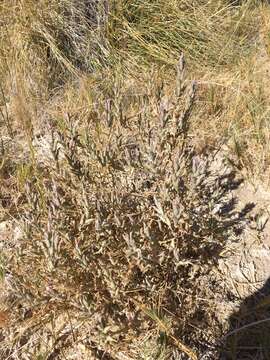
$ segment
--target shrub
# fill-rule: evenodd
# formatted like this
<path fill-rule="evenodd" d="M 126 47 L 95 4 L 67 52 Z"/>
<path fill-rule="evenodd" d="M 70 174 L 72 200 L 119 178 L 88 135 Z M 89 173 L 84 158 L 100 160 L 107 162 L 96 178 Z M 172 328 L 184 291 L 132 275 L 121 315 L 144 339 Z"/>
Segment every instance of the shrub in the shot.
<path fill-rule="evenodd" d="M 189 131 L 189 124 L 195 97 L 196 84 L 183 80 L 184 63 L 182 56 L 178 64 L 176 90 L 170 98 L 165 97 L 162 86 L 148 86 L 153 91 L 137 96 L 135 103 L 121 92 L 121 85 L 113 84 L 114 91 L 106 94 L 103 100 L 100 94 L 93 106 L 91 121 L 80 123 L 70 114 L 65 121 L 54 123 L 52 135 L 50 160 L 36 165 L 32 178 L 27 182 L 23 195 L 25 203 L 20 215 L 24 231 L 15 248 L 6 252 L 7 282 L 8 292 L 7 303 L 12 309 L 9 326 L 3 333 L 5 341 L 1 342 L 3 354 L 20 358 L 38 356 L 51 359 L 57 356 L 61 358 L 67 349 L 81 343 L 98 358 L 105 353 L 113 358 L 122 351 L 131 351 L 145 334 L 155 338 L 157 349 L 170 344 L 169 350 L 177 349 L 195 359 L 195 353 L 190 349 L 202 335 L 194 324 L 209 324 L 215 316 L 208 299 L 215 295 L 218 287 L 214 279 L 209 283 L 210 274 L 227 242 L 233 239 L 241 226 L 242 215 L 232 212 L 233 205 L 226 197 L 234 176 L 230 173 L 217 174 L 210 158 L 201 158 L 192 147 Z M 142 358 L 142 350 L 137 348 L 135 357 Z"/>

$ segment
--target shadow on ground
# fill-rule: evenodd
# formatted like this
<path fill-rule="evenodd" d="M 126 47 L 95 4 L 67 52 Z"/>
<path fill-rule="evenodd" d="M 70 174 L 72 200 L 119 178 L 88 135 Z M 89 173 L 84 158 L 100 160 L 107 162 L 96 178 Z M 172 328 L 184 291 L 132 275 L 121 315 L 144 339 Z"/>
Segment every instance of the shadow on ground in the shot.
<path fill-rule="evenodd" d="M 261 289 L 245 299 L 241 304 L 238 311 L 234 312 L 230 317 L 229 321 L 230 325 L 230 329 L 223 339 L 222 349 L 219 359 L 222 360 L 266 360 L 270 359 L 270 277 Z"/>

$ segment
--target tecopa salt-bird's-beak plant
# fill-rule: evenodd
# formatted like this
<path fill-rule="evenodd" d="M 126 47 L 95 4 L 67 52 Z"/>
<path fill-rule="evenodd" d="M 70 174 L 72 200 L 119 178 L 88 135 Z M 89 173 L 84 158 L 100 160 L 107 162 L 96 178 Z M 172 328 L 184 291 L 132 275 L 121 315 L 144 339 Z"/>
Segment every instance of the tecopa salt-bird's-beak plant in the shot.
<path fill-rule="evenodd" d="M 211 158 L 202 159 L 193 148 L 189 131 L 189 125 L 196 96 L 196 83 L 186 80 L 184 61 L 182 55 L 177 65 L 176 90 L 171 97 L 165 96 L 162 85 L 137 97 L 132 117 L 125 94 L 97 99 L 91 122 L 80 124 L 70 114 L 59 128 L 56 123 L 52 131 L 51 160 L 39 166 L 31 179 L 27 182 L 24 193 L 25 205 L 20 217 L 24 232 L 14 249 L 6 254 L 6 280 L 8 291 L 6 302 L 11 309 L 9 324 L 2 332 L 1 349 L 3 357 L 20 358 L 27 353 L 29 359 L 42 353 L 46 359 L 61 358 L 76 344 L 81 343 L 97 358 L 100 351 L 115 360 L 121 351 L 133 352 L 133 358 L 142 358 L 142 350 L 135 346 L 146 333 L 156 340 L 156 347 L 167 346 L 170 354 L 174 351 L 185 353 L 195 360 L 197 356 L 191 347 L 203 336 L 194 324 L 211 322 L 214 310 L 209 302 L 201 300 L 214 295 L 218 285 L 206 278 L 229 239 L 233 238 L 241 225 L 241 218 L 228 212 L 225 216 L 221 209 L 227 204 L 228 181 L 232 179 L 231 174 L 221 176 L 211 170 Z"/>

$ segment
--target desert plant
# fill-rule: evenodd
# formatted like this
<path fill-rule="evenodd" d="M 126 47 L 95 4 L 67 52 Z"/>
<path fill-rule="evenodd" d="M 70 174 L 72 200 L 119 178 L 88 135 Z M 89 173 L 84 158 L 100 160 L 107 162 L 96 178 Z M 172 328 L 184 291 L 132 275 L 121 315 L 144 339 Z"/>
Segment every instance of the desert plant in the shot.
<path fill-rule="evenodd" d="M 110 9 L 107 27 L 105 33 L 112 52 L 116 50 L 121 60 L 125 59 L 132 64 L 148 64 L 154 61 L 160 64 L 173 65 L 176 57 L 180 50 L 184 51 L 195 66 L 199 64 L 200 68 L 204 65 L 208 67 L 231 66 L 239 61 L 239 54 L 250 51 L 251 27 L 256 26 L 250 16 L 253 11 L 253 7 L 250 0 L 241 6 L 236 6 L 225 1 L 204 1 L 196 0 L 188 1 L 184 0 L 179 2 L 158 0 L 149 2 L 145 1 L 130 2 L 123 0 L 110 2 Z"/>
<path fill-rule="evenodd" d="M 234 178 L 231 173 L 217 173 L 210 158 L 201 158 L 190 143 L 189 124 L 195 99 L 196 83 L 184 80 L 184 62 L 182 56 L 177 64 L 176 90 L 170 98 L 165 96 L 162 86 L 149 85 L 152 92 L 139 95 L 133 105 L 121 92 L 121 84 L 115 84 L 95 103 L 91 122 L 80 123 L 69 113 L 64 121 L 53 123 L 50 160 L 36 165 L 22 195 L 25 201 L 19 217 L 24 232 L 13 250 L 5 252 L 7 299 L 7 306 L 12 310 L 8 327 L 3 331 L 1 344 L 2 354 L 11 358 L 32 358 L 42 353 L 47 360 L 56 357 L 63 358 L 68 350 L 80 342 L 97 354 L 107 354 L 108 358 L 117 358 L 119 352 L 134 348 L 134 343 L 146 332 L 162 344 L 163 353 L 166 344 L 196 360 L 196 353 L 191 348 L 202 337 L 195 324 L 209 324 L 215 316 L 205 298 L 211 299 L 218 286 L 213 278 L 211 285 L 208 277 L 226 243 L 237 235 L 245 214 L 232 211 L 233 205 L 226 197 Z"/>

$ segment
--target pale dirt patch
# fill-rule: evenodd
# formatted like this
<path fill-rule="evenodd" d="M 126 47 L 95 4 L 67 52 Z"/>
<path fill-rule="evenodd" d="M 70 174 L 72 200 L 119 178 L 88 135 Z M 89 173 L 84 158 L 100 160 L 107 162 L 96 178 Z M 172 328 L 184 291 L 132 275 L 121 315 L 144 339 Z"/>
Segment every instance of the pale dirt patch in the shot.
<path fill-rule="evenodd" d="M 233 191 L 234 195 L 239 201 L 238 206 L 242 207 L 246 204 L 255 204 L 254 208 L 250 213 L 250 222 L 246 227 L 241 237 L 241 240 L 234 244 L 232 244 L 219 262 L 219 267 L 228 284 L 231 284 L 231 291 L 239 300 L 249 296 L 260 289 L 270 276 L 270 223 L 268 220 L 270 208 L 270 190 L 266 189 L 261 185 L 254 186 L 245 182 L 237 189 Z"/>

